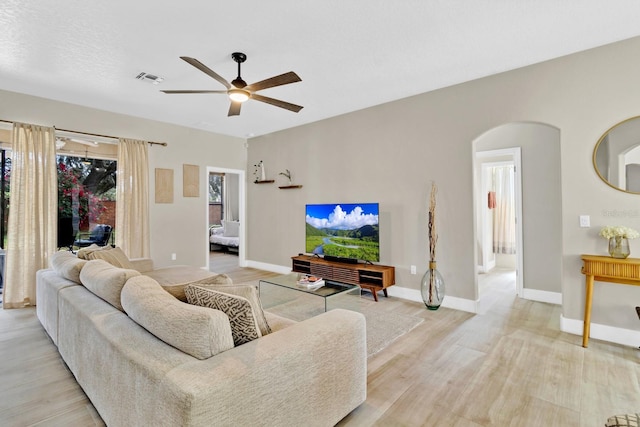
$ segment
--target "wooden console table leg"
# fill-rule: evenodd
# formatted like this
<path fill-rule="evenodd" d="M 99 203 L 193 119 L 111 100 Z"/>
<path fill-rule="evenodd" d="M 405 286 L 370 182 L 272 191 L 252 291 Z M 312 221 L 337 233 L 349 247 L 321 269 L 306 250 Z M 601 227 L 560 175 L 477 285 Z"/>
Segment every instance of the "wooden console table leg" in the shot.
<path fill-rule="evenodd" d="M 388 293 L 386 288 L 383 288 L 383 293 L 385 297 L 388 297 Z"/>
<path fill-rule="evenodd" d="M 583 339 L 582 346 L 587 349 L 589 340 L 590 330 L 590 322 L 592 302 L 593 295 L 594 277 L 593 275 L 586 275 L 586 295 L 584 311 L 584 316 Z"/>

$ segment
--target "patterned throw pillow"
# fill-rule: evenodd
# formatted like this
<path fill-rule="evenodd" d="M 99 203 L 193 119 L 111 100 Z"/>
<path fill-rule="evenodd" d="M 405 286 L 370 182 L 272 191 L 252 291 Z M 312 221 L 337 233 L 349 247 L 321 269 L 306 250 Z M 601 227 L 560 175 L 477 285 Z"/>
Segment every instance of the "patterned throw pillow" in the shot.
<path fill-rule="evenodd" d="M 605 427 L 640 427 L 640 412 L 635 414 L 630 414 L 618 415 L 610 417 L 607 421 Z"/>
<path fill-rule="evenodd" d="M 210 289 L 225 293 L 242 297 L 247 299 L 251 305 L 255 317 L 262 336 L 269 334 L 272 332 L 265 315 L 261 303 L 257 287 L 250 284 L 233 284 L 230 280 L 226 282 L 217 279 L 217 275 L 213 277 L 207 278 L 195 282 L 191 282 L 190 285 L 198 286 L 206 289 Z"/>
<path fill-rule="evenodd" d="M 250 303 L 246 298 L 192 285 L 185 287 L 185 293 L 189 304 L 212 308 L 224 312 L 229 318 L 231 326 L 232 334 L 235 346 L 249 342 L 262 336 Z"/>

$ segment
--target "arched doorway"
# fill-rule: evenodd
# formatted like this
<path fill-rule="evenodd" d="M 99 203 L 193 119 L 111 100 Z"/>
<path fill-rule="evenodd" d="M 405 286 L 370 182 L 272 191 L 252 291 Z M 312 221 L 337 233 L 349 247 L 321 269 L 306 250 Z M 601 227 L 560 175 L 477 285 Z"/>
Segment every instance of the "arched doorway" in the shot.
<path fill-rule="evenodd" d="M 521 199 L 522 213 L 515 219 L 521 230 L 520 252 L 517 256 L 513 279 L 522 281 L 518 294 L 522 298 L 555 303 L 561 303 L 562 251 L 562 229 L 560 155 L 560 131 L 555 127 L 539 123 L 518 122 L 501 125 L 486 132 L 473 141 L 474 165 L 474 205 L 476 258 L 479 265 L 486 264 L 483 259 L 487 246 L 481 247 L 482 231 L 481 223 L 483 210 L 489 209 L 487 202 L 487 188 L 482 186 L 482 165 L 491 162 L 510 162 L 516 157 L 510 153 L 520 152 L 521 165 L 515 174 L 521 178 Z M 483 296 L 477 287 L 480 311 L 483 306 Z M 477 155 L 483 153 L 498 153 L 497 157 Z"/>

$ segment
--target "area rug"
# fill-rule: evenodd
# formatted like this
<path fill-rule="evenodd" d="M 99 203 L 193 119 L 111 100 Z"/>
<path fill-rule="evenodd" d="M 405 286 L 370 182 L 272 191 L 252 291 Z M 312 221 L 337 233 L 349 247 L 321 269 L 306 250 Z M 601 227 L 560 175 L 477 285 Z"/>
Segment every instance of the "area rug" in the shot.
<path fill-rule="evenodd" d="M 329 303 L 328 309 L 341 308 L 352 310 L 362 313 L 366 318 L 367 354 L 369 358 L 379 352 L 396 340 L 423 322 L 422 318 L 386 311 L 384 305 L 384 298 L 379 302 L 369 301 L 370 296 L 366 293 L 363 297 L 347 295 L 332 299 Z M 299 321 L 324 313 L 324 303 L 322 298 L 306 295 L 298 292 L 272 286 L 263 287 L 261 297 L 264 309 L 280 316 Z"/>

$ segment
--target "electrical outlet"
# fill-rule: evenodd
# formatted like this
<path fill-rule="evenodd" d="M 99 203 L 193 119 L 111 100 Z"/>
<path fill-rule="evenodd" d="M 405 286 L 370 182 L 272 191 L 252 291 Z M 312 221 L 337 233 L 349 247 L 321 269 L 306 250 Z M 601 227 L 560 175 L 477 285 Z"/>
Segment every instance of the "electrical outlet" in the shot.
<path fill-rule="evenodd" d="M 580 215 L 579 220 L 580 227 L 585 228 L 591 227 L 590 226 L 590 216 L 588 215 Z"/>
<path fill-rule="evenodd" d="M 177 258 L 176 253 L 172 253 L 171 256 L 171 260 L 174 260 L 174 262 Z"/>
<path fill-rule="evenodd" d="M 411 265 L 410 270 L 412 275 L 413 275 L 417 274 L 417 270 L 415 265 Z"/>

